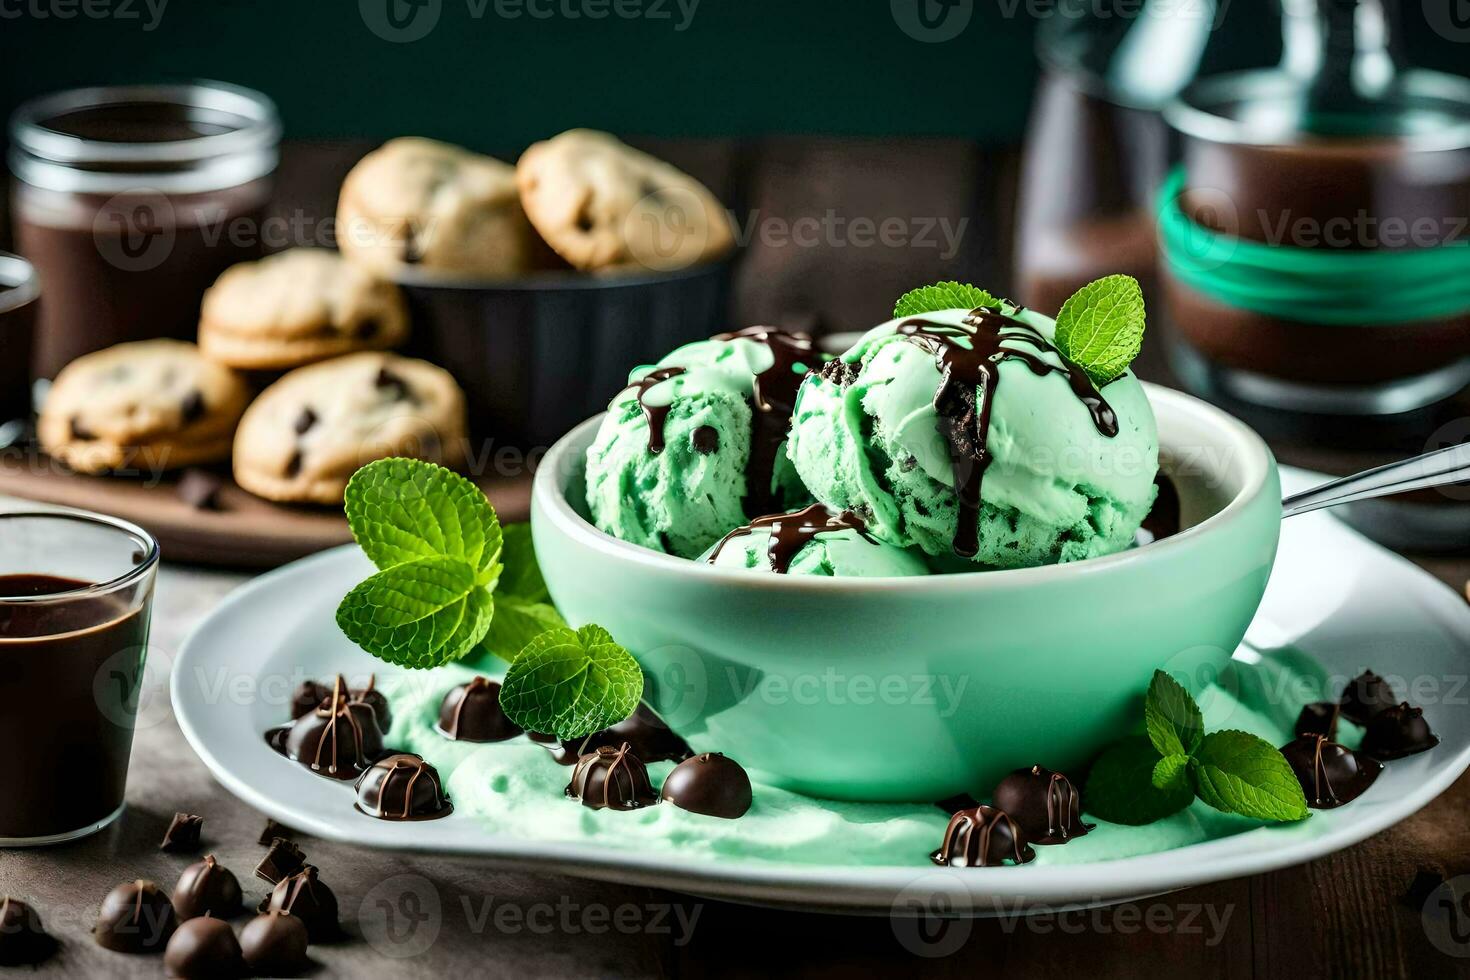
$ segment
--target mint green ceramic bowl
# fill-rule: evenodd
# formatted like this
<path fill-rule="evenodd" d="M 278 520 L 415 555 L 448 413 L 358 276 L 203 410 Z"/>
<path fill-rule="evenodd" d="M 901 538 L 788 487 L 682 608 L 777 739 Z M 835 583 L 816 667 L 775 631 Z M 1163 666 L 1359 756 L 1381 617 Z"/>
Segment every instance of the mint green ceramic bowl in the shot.
<path fill-rule="evenodd" d="M 634 653 L 644 667 L 653 707 L 699 750 L 724 752 L 770 783 L 818 796 L 867 801 L 936 801 L 962 792 L 985 796 L 1005 772 L 1034 764 L 1077 772 L 1107 743 L 1140 723 L 1142 695 L 1155 668 L 1163 667 L 1196 691 L 1211 681 L 1236 649 L 1263 595 L 1276 550 L 1281 514 L 1279 476 L 1269 449 L 1248 427 L 1201 401 L 1168 389 L 1146 386 L 1158 418 L 1163 466 L 1180 488 L 1184 532 L 1114 556 L 1058 566 L 909 578 L 851 579 L 771 575 L 719 569 L 626 544 L 599 531 L 584 516 L 582 460 L 600 419 L 585 421 L 553 447 L 535 477 L 531 515 L 536 552 L 555 603 L 573 625 L 598 622 Z"/>

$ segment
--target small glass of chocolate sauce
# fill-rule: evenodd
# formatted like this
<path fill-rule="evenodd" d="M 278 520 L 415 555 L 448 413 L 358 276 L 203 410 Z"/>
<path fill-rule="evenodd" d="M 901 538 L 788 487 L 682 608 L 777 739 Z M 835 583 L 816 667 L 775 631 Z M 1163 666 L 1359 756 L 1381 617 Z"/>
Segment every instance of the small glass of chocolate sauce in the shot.
<path fill-rule="evenodd" d="M 38 377 L 51 378 L 75 357 L 119 343 L 162 336 L 194 339 L 202 294 L 227 267 L 261 254 L 263 221 L 278 160 L 280 126 L 275 106 L 260 93 L 221 83 L 76 89 L 43 96 L 19 107 L 10 122 L 13 215 L 18 246 L 38 270 L 48 298 L 41 312 L 33 367 Z"/>
<path fill-rule="evenodd" d="M 0 794 L 0 847 L 50 844 L 86 836 L 107 826 L 121 813 L 147 645 L 152 594 L 159 551 L 156 541 L 143 529 L 107 516 L 79 513 L 0 513 L 0 743 L 6 754 L 4 790 Z"/>

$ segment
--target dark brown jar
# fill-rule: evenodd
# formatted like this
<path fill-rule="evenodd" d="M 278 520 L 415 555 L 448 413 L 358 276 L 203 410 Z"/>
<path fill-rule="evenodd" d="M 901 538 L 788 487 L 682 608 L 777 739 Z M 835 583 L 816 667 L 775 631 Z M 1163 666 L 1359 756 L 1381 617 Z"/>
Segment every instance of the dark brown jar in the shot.
<path fill-rule="evenodd" d="M 261 226 L 277 163 L 280 128 L 274 105 L 260 93 L 219 83 L 79 89 L 46 96 L 24 104 L 11 119 L 11 168 L 15 177 L 13 210 L 18 248 L 36 267 L 47 300 L 40 313 L 34 364 L 36 377 L 50 378 L 77 356 L 122 342 L 157 337 L 193 338 L 202 294 L 226 267 L 260 255 Z"/>

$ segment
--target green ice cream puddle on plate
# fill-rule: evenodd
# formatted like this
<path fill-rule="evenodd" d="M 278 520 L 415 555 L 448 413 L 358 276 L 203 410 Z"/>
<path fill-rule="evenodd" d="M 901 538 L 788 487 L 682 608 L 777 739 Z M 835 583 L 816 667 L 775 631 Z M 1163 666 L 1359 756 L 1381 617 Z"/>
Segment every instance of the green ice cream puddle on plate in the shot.
<path fill-rule="evenodd" d="M 943 835 L 948 814 L 928 804 L 867 804 L 822 800 L 764 785 L 754 772 L 754 806 L 742 819 L 730 820 L 700 816 L 665 803 L 632 812 L 594 811 L 562 796 L 571 768 L 555 764 L 546 748 L 522 736 L 501 743 L 475 744 L 448 741 L 435 730 L 442 694 L 485 670 L 478 664 L 451 664 L 428 673 L 392 673 L 380 683 L 396 711 L 393 741 L 398 748 L 418 753 L 438 768 L 455 803 L 457 820 L 467 816 L 481 821 L 487 833 L 532 840 L 585 843 L 608 849 L 719 862 L 746 861 L 838 866 L 900 866 L 927 870 L 927 857 Z M 1063 846 L 1038 847 L 1034 866 L 1091 863 L 1159 852 L 1242 833 L 1312 834 L 1311 821 L 1283 827 L 1219 812 L 1197 800 L 1185 810 L 1145 827 L 1100 822 L 1094 831 Z M 1300 653 L 1283 658 L 1264 653 L 1259 664 L 1232 663 L 1222 681 L 1201 696 L 1207 729 L 1240 728 L 1279 746 L 1287 741 L 1296 706 L 1281 706 L 1272 695 L 1297 683 Z M 658 762 L 648 766 L 653 785 L 657 788 L 673 766 Z M 695 744 L 696 751 L 718 750 L 720 746 Z M 1026 868 L 1012 868 L 1007 873 L 1026 874 Z M 1017 760 L 1018 766 L 1047 760 Z"/>

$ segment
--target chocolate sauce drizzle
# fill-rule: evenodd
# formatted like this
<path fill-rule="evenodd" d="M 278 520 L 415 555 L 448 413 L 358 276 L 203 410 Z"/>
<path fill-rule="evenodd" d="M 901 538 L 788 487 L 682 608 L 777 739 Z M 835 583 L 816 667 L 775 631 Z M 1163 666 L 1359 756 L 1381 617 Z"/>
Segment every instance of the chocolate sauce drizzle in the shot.
<path fill-rule="evenodd" d="M 1043 335 L 1030 326 L 1014 318 L 986 308 L 976 308 L 961 325 L 944 324 L 918 318 L 906 320 L 897 327 L 897 333 L 934 356 L 942 378 L 932 403 L 939 418 L 937 429 L 948 445 L 959 511 L 953 549 L 959 557 L 973 557 L 978 551 L 978 524 L 983 476 L 992 459 L 987 445 L 992 409 L 1000 378 L 999 365 L 1006 360 L 1018 360 L 1036 375 L 1062 374 L 1079 400 L 1088 408 L 1098 432 L 1111 439 L 1119 433 L 1117 416 L 1083 370 L 1063 357 L 1060 368 L 1040 355 L 1053 348 Z M 1003 342 L 1022 343 L 1036 350 L 1002 346 Z"/>
<path fill-rule="evenodd" d="M 807 371 L 821 359 L 808 335 L 790 333 L 770 326 L 755 326 L 713 337 L 717 341 L 749 340 L 763 345 L 772 353 L 772 365 L 753 378 L 751 447 L 746 470 L 746 513 L 762 514 L 778 509 L 779 505 L 771 488 L 780 444 L 787 436 L 798 389 Z M 686 373 L 686 368 L 673 366 L 656 369 L 624 390 L 635 390 L 649 430 L 649 453 L 659 455 L 666 446 L 664 428 L 671 405 L 648 405 L 644 399 L 647 392 L 659 383 Z M 703 436 L 696 430 L 696 449 L 706 454 L 718 450 L 717 433 L 710 432 Z"/>
<path fill-rule="evenodd" d="M 798 390 L 805 376 L 820 358 L 809 335 L 787 332 L 771 326 L 753 326 L 738 331 L 717 335 L 714 339 L 724 341 L 744 339 L 762 344 L 772 353 L 772 365 L 755 376 L 753 384 L 753 412 L 751 445 L 746 476 L 747 493 L 745 503 L 746 513 L 763 514 L 778 509 L 779 505 L 772 490 L 775 465 L 781 443 L 788 434 Z M 797 371 L 799 365 L 808 370 Z"/>
<path fill-rule="evenodd" d="M 636 396 L 649 430 L 649 452 L 653 455 L 659 455 L 665 447 L 665 423 L 673 401 L 663 405 L 650 405 L 644 399 L 649 390 L 662 382 L 686 373 L 683 367 L 666 367 L 655 370 L 628 387 L 636 390 Z"/>
<path fill-rule="evenodd" d="M 749 536 L 759 529 L 770 529 L 767 554 L 771 570 L 779 574 L 786 574 L 797 554 L 820 534 L 845 530 L 854 530 L 870 543 L 879 543 L 868 534 L 865 525 L 858 516 L 850 512 L 834 513 L 821 504 L 817 503 L 795 513 L 769 515 L 754 519 L 750 524 L 731 531 L 716 544 L 707 561 L 713 564 L 725 545 L 736 538 Z"/>

